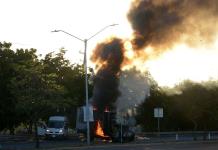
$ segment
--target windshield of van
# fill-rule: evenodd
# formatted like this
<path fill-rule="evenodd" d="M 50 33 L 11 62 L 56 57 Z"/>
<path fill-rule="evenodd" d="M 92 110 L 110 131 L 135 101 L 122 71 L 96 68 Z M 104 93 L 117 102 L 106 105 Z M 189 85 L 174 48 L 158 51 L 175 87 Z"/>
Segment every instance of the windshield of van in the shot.
<path fill-rule="evenodd" d="M 48 126 L 50 128 L 63 128 L 64 124 L 64 122 L 60 121 L 49 121 Z"/>

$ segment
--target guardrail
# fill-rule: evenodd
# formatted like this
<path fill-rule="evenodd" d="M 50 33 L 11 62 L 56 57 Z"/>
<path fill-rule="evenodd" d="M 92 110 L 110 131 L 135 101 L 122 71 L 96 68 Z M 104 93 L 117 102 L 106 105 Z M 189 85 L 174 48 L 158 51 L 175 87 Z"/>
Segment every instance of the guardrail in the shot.
<path fill-rule="evenodd" d="M 218 131 L 180 131 L 176 132 L 147 132 L 137 133 L 136 136 L 136 141 L 138 138 L 138 140 L 142 139 L 140 140 L 152 141 L 150 140 L 157 141 L 183 141 L 200 140 L 218 140 Z"/>

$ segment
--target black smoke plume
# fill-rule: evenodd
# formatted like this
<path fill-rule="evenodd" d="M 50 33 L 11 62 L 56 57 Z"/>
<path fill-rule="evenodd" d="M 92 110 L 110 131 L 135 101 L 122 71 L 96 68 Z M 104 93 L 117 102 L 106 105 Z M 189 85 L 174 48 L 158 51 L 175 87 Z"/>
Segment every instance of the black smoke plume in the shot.
<path fill-rule="evenodd" d="M 134 0 L 127 15 L 128 20 L 131 24 L 133 31 L 133 37 L 131 40 L 135 54 L 137 54 L 135 58 L 142 58 L 146 60 L 150 58 L 146 52 L 142 52 L 146 47 L 151 46 L 154 50 L 155 55 L 165 51 L 170 48 L 179 43 L 185 43 L 192 47 L 203 43 L 204 45 L 214 41 L 217 35 L 218 25 L 218 0 Z M 132 61 L 124 57 L 124 48 L 122 39 L 115 38 L 115 39 L 98 44 L 93 52 L 92 61 L 96 64 L 98 71 L 94 81 L 93 101 L 100 111 L 103 111 L 106 106 L 113 106 L 120 94 L 119 89 L 119 75 L 122 66 L 126 65 L 124 60 L 128 60 L 128 64 L 132 62 Z"/>
<path fill-rule="evenodd" d="M 148 46 L 163 50 L 172 46 L 177 42 L 184 42 L 193 45 L 198 44 L 203 41 L 207 43 L 211 41 L 215 38 L 217 32 L 218 22 L 217 24 L 218 14 L 218 0 L 136 0 L 132 2 L 130 10 L 128 14 L 128 19 L 132 26 L 134 33 L 132 43 L 135 49 L 140 50 Z"/>
<path fill-rule="evenodd" d="M 94 86 L 93 97 L 92 97 L 94 105 L 97 107 L 98 111 L 103 112 L 106 106 L 107 107 L 113 107 L 113 105 L 116 100 L 120 94 L 118 87 L 119 87 L 119 75 L 122 63 L 124 58 L 123 53 L 124 48 L 123 47 L 123 43 L 121 39 L 115 38 L 113 39 L 97 45 L 91 58 L 93 62 L 95 62 L 101 65 L 95 77 L 94 82 Z"/>

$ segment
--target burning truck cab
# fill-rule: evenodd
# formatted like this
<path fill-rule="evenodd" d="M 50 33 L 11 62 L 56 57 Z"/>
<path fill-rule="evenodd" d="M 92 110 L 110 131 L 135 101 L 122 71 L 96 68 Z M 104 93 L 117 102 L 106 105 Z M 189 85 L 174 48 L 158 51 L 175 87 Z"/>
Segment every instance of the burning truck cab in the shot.
<path fill-rule="evenodd" d="M 135 136 L 134 132 L 130 130 L 130 129 L 127 123 L 120 123 L 117 119 L 116 112 L 109 110 L 109 108 L 107 106 L 104 111 L 101 114 L 95 106 L 93 110 L 93 115 L 94 119 L 93 122 L 90 122 L 90 140 L 93 141 L 94 141 L 95 138 L 101 139 L 105 141 L 112 142 L 129 142 L 134 140 Z M 77 133 L 81 133 L 84 135 L 86 135 L 87 129 L 86 123 L 84 120 L 84 109 L 83 107 L 79 107 L 77 110 L 77 118 L 76 125 Z"/>

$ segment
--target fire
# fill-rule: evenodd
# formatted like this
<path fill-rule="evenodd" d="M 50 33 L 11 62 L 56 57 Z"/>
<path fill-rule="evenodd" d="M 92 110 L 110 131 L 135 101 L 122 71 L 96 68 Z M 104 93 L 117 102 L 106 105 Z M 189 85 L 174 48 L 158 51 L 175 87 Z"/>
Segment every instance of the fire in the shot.
<path fill-rule="evenodd" d="M 104 112 L 109 112 L 109 108 L 107 107 L 106 106 Z"/>
<path fill-rule="evenodd" d="M 97 111 L 98 110 L 96 106 L 93 106 L 93 111 Z"/>
<path fill-rule="evenodd" d="M 112 142 L 111 137 L 106 135 L 105 134 L 101 125 L 100 119 L 99 121 L 98 119 L 96 126 L 96 133 L 95 131 L 96 136 L 102 139 L 102 141 L 107 142 L 105 141 L 109 142 Z"/>
<path fill-rule="evenodd" d="M 100 136 L 101 137 L 105 137 L 104 133 L 99 120 L 97 122 L 96 131 L 96 135 Z"/>
<path fill-rule="evenodd" d="M 129 59 L 133 59 L 134 57 L 134 53 L 131 42 L 130 41 L 126 41 L 124 44 L 125 50 L 124 55 Z"/>

